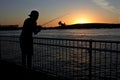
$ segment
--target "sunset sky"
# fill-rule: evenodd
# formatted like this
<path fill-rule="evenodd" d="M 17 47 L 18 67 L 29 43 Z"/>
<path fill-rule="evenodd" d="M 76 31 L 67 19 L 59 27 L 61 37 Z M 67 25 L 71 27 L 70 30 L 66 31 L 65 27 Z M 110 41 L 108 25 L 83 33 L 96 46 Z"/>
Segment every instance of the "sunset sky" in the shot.
<path fill-rule="evenodd" d="M 37 20 L 38 25 L 41 25 L 55 18 L 59 17 L 61 17 L 57 19 L 46 25 L 43 25 L 48 27 L 51 26 L 57 26 L 59 21 L 65 22 L 66 24 L 71 25 L 69 24 L 86 23 L 120 23 L 120 0 L 0 0 L 0 24 L 3 25 L 14 25 L 19 24 L 17 25 L 22 26 L 24 21 L 28 16 L 30 14 L 31 10 L 38 10 L 40 14 L 38 21 Z"/>

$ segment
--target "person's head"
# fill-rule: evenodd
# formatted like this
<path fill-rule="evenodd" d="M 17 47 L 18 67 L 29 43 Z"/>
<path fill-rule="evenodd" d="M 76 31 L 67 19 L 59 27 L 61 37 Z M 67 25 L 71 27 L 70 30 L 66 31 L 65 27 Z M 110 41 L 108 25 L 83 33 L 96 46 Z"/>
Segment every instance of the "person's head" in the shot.
<path fill-rule="evenodd" d="M 39 12 L 35 10 L 33 10 L 32 12 L 31 10 L 30 16 L 29 14 L 30 18 L 31 18 L 35 20 L 37 20 L 39 15 Z"/>

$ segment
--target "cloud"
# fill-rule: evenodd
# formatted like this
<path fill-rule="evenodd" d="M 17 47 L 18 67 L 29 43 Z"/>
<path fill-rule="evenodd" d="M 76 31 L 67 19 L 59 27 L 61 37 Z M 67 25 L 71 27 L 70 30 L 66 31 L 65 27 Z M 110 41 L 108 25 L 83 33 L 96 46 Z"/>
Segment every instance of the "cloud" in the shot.
<path fill-rule="evenodd" d="M 113 5 L 112 6 L 112 2 L 111 4 L 108 0 L 91 0 L 101 7 L 115 14 L 116 16 L 117 18 L 118 16 L 117 20 L 118 18 L 118 22 L 120 22 L 120 10 L 116 7 Z"/>
<path fill-rule="evenodd" d="M 106 0 L 91 0 L 101 7 L 112 12 L 118 12 L 118 9 L 109 2 Z"/>

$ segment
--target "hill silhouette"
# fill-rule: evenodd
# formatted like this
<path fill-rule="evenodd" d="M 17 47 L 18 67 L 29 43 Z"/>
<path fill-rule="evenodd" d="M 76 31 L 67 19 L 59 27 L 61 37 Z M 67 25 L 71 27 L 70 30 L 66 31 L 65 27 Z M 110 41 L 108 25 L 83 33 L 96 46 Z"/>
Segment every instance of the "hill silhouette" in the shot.
<path fill-rule="evenodd" d="M 114 24 L 100 23 L 89 23 L 85 24 L 80 24 L 68 25 L 67 28 L 75 29 L 73 28 L 78 29 L 90 29 L 97 28 L 95 29 L 106 28 L 120 28 L 120 24 Z"/>

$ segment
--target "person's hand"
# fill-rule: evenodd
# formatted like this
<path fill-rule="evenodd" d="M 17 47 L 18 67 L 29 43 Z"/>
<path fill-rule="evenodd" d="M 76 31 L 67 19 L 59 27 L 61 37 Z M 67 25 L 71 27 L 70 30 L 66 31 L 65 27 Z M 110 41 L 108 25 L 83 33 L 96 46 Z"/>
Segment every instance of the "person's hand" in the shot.
<path fill-rule="evenodd" d="M 34 34 L 36 34 L 41 31 L 42 27 L 43 26 L 37 26 L 36 30 L 35 30 Z"/>

